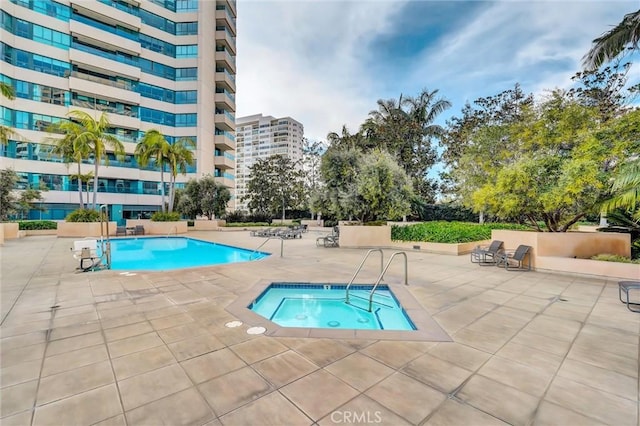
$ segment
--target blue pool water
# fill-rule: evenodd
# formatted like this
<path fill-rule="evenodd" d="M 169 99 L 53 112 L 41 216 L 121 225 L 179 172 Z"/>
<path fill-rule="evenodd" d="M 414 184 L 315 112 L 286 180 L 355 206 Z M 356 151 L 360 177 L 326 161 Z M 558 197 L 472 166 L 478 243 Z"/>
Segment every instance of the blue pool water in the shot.
<path fill-rule="evenodd" d="M 261 252 L 256 252 L 235 247 L 182 237 L 146 237 L 144 238 L 120 238 L 111 240 L 111 269 L 118 270 L 169 270 L 249 261 L 263 258 L 269 254 Z"/>
<path fill-rule="evenodd" d="M 338 284 L 326 285 L 307 285 L 283 284 L 273 283 L 248 307 L 253 311 L 283 327 L 298 327 L 321 328 L 387 330 L 415 330 L 416 328 L 406 314 L 389 288 L 383 285 L 379 286 L 374 294 L 372 312 L 368 312 L 368 303 L 371 286 L 351 286 L 350 291 L 350 304 L 345 303 L 346 286 Z"/>

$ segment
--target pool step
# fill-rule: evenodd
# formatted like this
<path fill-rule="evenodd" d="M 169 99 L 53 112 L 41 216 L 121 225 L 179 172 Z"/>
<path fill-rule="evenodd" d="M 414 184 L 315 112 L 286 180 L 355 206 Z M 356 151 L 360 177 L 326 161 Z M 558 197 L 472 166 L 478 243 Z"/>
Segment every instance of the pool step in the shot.
<path fill-rule="evenodd" d="M 369 291 L 363 291 L 355 293 L 357 292 L 350 293 L 349 303 L 354 306 L 363 309 L 368 310 L 369 306 Z M 373 307 L 378 306 L 382 306 L 390 308 L 395 308 L 392 306 L 388 296 L 387 297 L 379 295 L 376 293 L 374 293 L 373 302 Z"/>

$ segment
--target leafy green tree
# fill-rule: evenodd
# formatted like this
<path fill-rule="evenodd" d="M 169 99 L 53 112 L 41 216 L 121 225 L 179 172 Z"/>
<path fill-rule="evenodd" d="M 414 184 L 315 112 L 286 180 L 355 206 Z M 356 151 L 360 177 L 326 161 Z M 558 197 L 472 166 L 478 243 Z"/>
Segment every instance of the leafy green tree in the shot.
<path fill-rule="evenodd" d="M 106 155 L 107 149 L 111 150 L 118 156 L 124 155 L 124 146 L 114 135 L 107 133 L 110 126 L 107 113 L 102 112 L 99 118 L 95 118 L 91 115 L 83 111 L 77 110 L 72 110 L 68 114 L 71 119 L 78 122 L 82 126 L 83 132 L 78 136 L 83 142 L 88 144 L 90 148 L 90 155 L 93 155 L 94 165 L 93 198 L 92 207 L 95 211 L 97 207 L 97 197 L 98 187 L 99 167 L 102 161 L 108 166 L 109 161 Z"/>
<path fill-rule="evenodd" d="M 27 216 L 30 210 L 45 211 L 46 209 L 38 205 L 35 205 L 36 202 L 41 202 L 45 199 L 42 195 L 42 191 L 46 191 L 48 189 L 44 186 L 38 189 L 28 188 L 24 190 L 20 191 L 20 193 L 16 203 L 16 210 L 19 215 L 23 219 Z"/>
<path fill-rule="evenodd" d="M 304 201 L 304 174 L 300 166 L 287 157 L 280 155 L 273 155 L 265 159 L 260 159 L 250 167 L 250 178 L 247 185 L 247 193 L 242 200 L 249 200 L 248 207 L 253 212 L 275 215 L 280 211 L 283 221 L 285 218 L 285 212 L 287 208 L 298 208 Z"/>
<path fill-rule="evenodd" d="M 231 198 L 231 194 L 228 188 L 215 182 L 215 177 L 208 175 L 198 180 L 192 179 L 188 182 L 185 188 L 180 195 L 177 209 L 186 216 L 192 219 L 199 215 L 207 216 L 210 221 L 216 216 L 220 217 L 225 213 L 227 204 Z"/>
<path fill-rule="evenodd" d="M 152 159 L 156 167 L 160 168 L 161 188 L 161 208 L 163 213 L 166 212 L 165 205 L 165 194 L 164 173 L 165 167 L 169 160 L 169 152 L 171 148 L 169 143 L 161 132 L 155 129 L 151 129 L 146 132 L 136 146 L 134 153 L 137 162 L 143 167 L 146 167 Z"/>
<path fill-rule="evenodd" d="M 18 176 L 13 169 L 8 168 L 0 170 L 0 221 L 7 221 L 10 215 L 15 214 L 16 210 L 16 197 L 13 191 L 18 180 Z"/>
<path fill-rule="evenodd" d="M 580 104 L 565 93 L 556 91 L 546 100 L 523 114 L 523 121 L 507 125 L 482 128 L 474 142 L 483 141 L 485 148 L 477 158 L 474 150 L 467 150 L 461 158 L 461 163 L 470 165 L 473 160 L 482 168 L 486 179 L 467 194 L 466 202 L 472 205 L 476 211 L 486 211 L 502 219 L 515 218 L 524 218 L 539 230 L 538 222 L 542 221 L 550 232 L 563 232 L 589 212 L 593 212 L 606 191 L 609 175 L 605 166 L 615 159 L 625 158 L 636 148 L 640 129 L 617 124 L 629 118 L 624 116 L 606 123 L 601 122 L 598 109 Z M 463 183 L 473 185 L 470 178 Z"/>
<path fill-rule="evenodd" d="M 303 157 L 302 164 L 305 175 L 305 204 L 309 205 L 313 215 L 316 210 L 313 209 L 311 199 L 317 191 L 321 184 L 320 173 L 320 167 L 322 156 L 324 149 L 324 144 L 319 141 L 311 141 L 304 137 L 302 150 L 303 152 Z"/>
<path fill-rule="evenodd" d="M 640 10 L 625 15 L 619 24 L 601 36 L 593 40 L 591 49 L 583 59 L 583 64 L 586 69 L 595 69 L 617 57 L 627 50 L 638 50 L 640 41 Z"/>
<path fill-rule="evenodd" d="M 191 138 L 183 137 L 170 146 L 168 151 L 167 162 L 169 166 L 170 174 L 170 179 L 169 212 L 172 212 L 174 204 L 175 184 L 176 178 L 179 173 L 186 175 L 187 167 L 193 164 L 194 160 L 192 150 L 195 149 L 195 143 Z"/>
<path fill-rule="evenodd" d="M 363 202 L 358 196 L 357 187 L 357 177 L 361 164 L 360 160 L 363 154 L 355 148 L 345 148 L 331 145 L 322 157 L 320 168 L 322 179 L 324 184 L 320 190 L 321 194 L 315 196 L 313 205 L 316 211 L 329 213 L 340 219 L 351 219 L 360 215 L 360 209 Z"/>
<path fill-rule="evenodd" d="M 83 161 L 89 158 L 91 147 L 89 140 L 82 125 L 74 121 L 68 120 L 62 120 L 50 126 L 47 131 L 53 133 L 60 133 L 64 135 L 61 138 L 51 137 L 46 138 L 46 141 L 55 144 L 52 153 L 60 156 L 67 166 L 72 162 L 77 163 L 77 172 L 75 175 L 78 181 L 79 209 L 85 208 L 82 191 L 83 181 L 89 183 L 90 176 L 82 174 L 81 166 Z"/>
<path fill-rule="evenodd" d="M 362 204 L 361 221 L 371 220 L 398 219 L 408 214 L 411 209 L 410 201 L 413 195 L 411 183 L 402 167 L 397 164 L 393 156 L 383 151 L 377 150 L 364 156 L 356 182 L 357 192 L 364 202 Z"/>

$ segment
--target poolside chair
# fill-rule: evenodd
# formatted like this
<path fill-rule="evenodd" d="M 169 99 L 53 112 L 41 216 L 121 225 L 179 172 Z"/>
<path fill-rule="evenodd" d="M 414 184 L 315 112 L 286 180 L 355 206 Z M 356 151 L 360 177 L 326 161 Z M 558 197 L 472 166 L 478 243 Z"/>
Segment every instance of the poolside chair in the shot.
<path fill-rule="evenodd" d="M 127 231 L 126 226 L 117 226 L 116 235 L 117 236 L 121 236 L 121 235 L 125 236 L 127 235 Z"/>
<path fill-rule="evenodd" d="M 325 236 L 316 238 L 316 246 L 333 247 L 339 247 L 339 226 L 334 226 L 332 234 Z"/>
<path fill-rule="evenodd" d="M 493 240 L 489 246 L 478 246 L 473 249 L 471 253 L 471 259 L 470 259 L 472 263 L 477 263 L 482 266 L 491 265 L 495 265 L 498 257 L 499 253 L 503 252 L 503 242 L 498 240 Z"/>
<path fill-rule="evenodd" d="M 143 225 L 136 225 L 134 229 L 134 235 L 145 235 L 145 230 Z"/>
<path fill-rule="evenodd" d="M 628 309 L 633 312 L 640 312 L 640 302 L 630 302 L 629 294 L 630 290 L 640 290 L 640 281 L 619 281 L 619 298 L 621 302 L 625 303 Z M 626 296 L 623 301 L 622 294 L 623 292 Z M 632 308 L 631 306 L 635 306 Z"/>
<path fill-rule="evenodd" d="M 506 270 L 531 270 L 531 247 L 526 245 L 519 245 L 515 251 L 508 251 L 498 254 L 496 265 L 499 266 L 504 266 Z M 524 261 L 525 257 L 528 257 L 528 261 L 526 263 L 527 267 L 528 268 L 524 269 L 525 263 Z"/>
<path fill-rule="evenodd" d="M 97 252 L 97 240 L 93 239 L 84 240 L 74 241 L 72 250 L 73 252 L 73 257 L 79 261 L 79 267 L 75 269 L 81 270 L 84 272 L 91 270 L 100 265 L 101 261 L 100 257 Z"/>

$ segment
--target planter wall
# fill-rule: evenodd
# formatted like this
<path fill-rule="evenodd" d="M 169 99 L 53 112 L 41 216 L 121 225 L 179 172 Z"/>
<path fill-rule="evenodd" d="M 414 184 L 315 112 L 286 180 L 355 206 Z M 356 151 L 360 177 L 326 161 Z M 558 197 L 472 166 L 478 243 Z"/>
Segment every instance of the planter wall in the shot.
<path fill-rule="evenodd" d="M 637 281 L 640 277 L 640 265 L 636 264 L 629 264 L 617 262 L 610 262 L 587 259 L 579 259 L 558 257 L 538 256 L 536 260 L 537 264 L 537 269 L 542 269 L 557 272 L 584 274 L 613 277 Z"/>
<path fill-rule="evenodd" d="M 135 227 L 137 225 L 142 225 L 145 230 L 145 235 L 168 235 L 169 233 L 174 234 L 186 234 L 188 230 L 187 221 L 154 222 L 156 221 L 137 219 L 127 219 L 126 224 L 127 228 Z"/>
<path fill-rule="evenodd" d="M 218 230 L 220 227 L 225 226 L 226 222 L 225 220 L 212 219 L 214 220 L 195 220 L 193 230 L 197 231 L 210 230 Z"/>
<path fill-rule="evenodd" d="M 59 222 L 56 234 L 59 237 L 78 237 L 82 238 L 87 237 L 100 237 L 101 235 L 100 222 Z M 108 229 L 109 235 L 116 235 L 117 222 L 108 222 Z"/>
<path fill-rule="evenodd" d="M 420 241 L 413 242 L 399 241 L 393 241 L 392 243 L 393 247 L 408 250 L 418 250 L 432 253 L 452 255 L 462 255 L 470 253 L 476 246 L 480 245 L 489 244 L 489 241 L 480 241 L 454 244 L 444 243 L 435 243 Z"/>
<path fill-rule="evenodd" d="M 324 219 L 318 220 L 303 219 L 302 221 L 301 219 L 301 225 L 307 225 L 307 227 L 324 227 Z"/>
<path fill-rule="evenodd" d="M 340 226 L 339 245 L 341 247 L 349 248 L 364 247 L 387 247 L 391 246 L 391 227 L 387 226 Z"/>
<path fill-rule="evenodd" d="M 57 235 L 57 229 L 49 229 L 45 230 L 28 230 L 22 231 L 20 232 L 25 232 L 25 236 L 31 236 L 52 235 Z"/>
<path fill-rule="evenodd" d="M 514 249 L 521 244 L 532 246 L 531 260 L 533 267 L 541 267 L 537 262 L 539 257 L 551 257 L 558 258 L 564 261 L 568 259 L 581 258 L 577 260 L 586 260 L 590 257 L 598 254 L 607 253 L 629 257 L 631 252 L 630 239 L 630 234 L 588 232 L 554 233 L 500 230 L 492 230 L 492 240 L 502 240 L 506 249 Z M 599 264 L 608 262 L 598 262 Z"/>
<path fill-rule="evenodd" d="M 6 222 L 8 223 L 4 223 L 0 224 L 1 227 L 2 225 L 4 239 L 17 239 L 19 236 L 19 224 L 16 222 Z"/>

